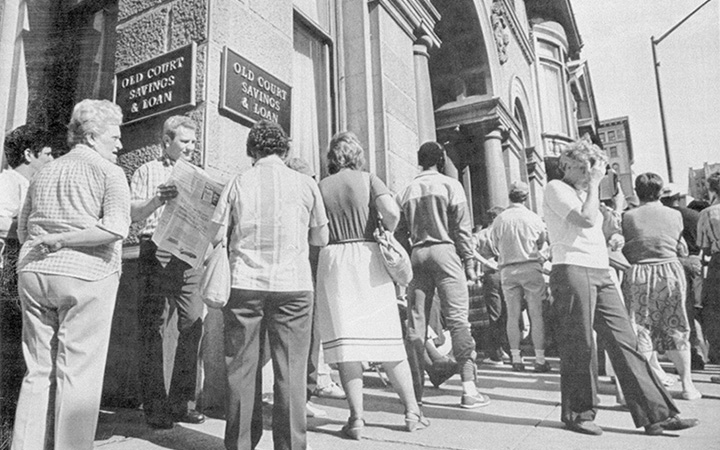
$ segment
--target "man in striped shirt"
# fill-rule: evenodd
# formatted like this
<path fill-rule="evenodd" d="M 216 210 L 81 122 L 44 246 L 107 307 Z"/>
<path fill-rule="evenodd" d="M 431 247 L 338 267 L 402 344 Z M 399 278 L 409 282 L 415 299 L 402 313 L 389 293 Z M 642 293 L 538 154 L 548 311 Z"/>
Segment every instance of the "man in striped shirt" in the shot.
<path fill-rule="evenodd" d="M 416 398 L 421 403 L 424 383 L 423 358 L 427 330 L 426 303 L 432 301 L 437 288 L 442 313 L 451 334 L 453 353 L 460 369 L 463 392 L 460 405 L 465 408 L 474 408 L 489 405 L 489 398 L 476 389 L 475 343 L 470 331 L 469 315 L 469 301 L 467 280 L 473 281 L 477 279 L 471 236 L 471 223 L 465 194 L 459 182 L 441 173 L 445 164 L 445 149 L 437 142 L 427 142 L 421 146 L 418 152 L 418 162 L 423 170 L 397 197 L 402 212 L 401 221 L 396 234 L 402 243 L 409 238 L 412 245 L 411 258 L 414 276 L 408 288 L 408 322 L 407 345 Z"/>
<path fill-rule="evenodd" d="M 163 153 L 160 158 L 145 163 L 134 173 L 131 183 L 131 214 L 133 222 L 144 221 L 140 234 L 140 292 L 139 315 L 142 348 L 141 373 L 142 398 L 146 421 L 151 427 L 163 429 L 172 428 L 174 422 L 203 423 L 206 417 L 189 405 L 195 398 L 198 347 L 202 331 L 202 318 L 203 304 L 197 292 L 200 272 L 168 252 L 158 248 L 152 238 L 166 202 L 178 195 L 177 187 L 166 183 L 176 161 L 181 158 L 187 161 L 191 159 L 196 143 L 196 123 L 186 116 L 173 116 L 164 121 L 162 141 Z M 165 391 L 163 365 L 163 331 L 168 303 L 177 309 L 179 333 L 169 393 Z"/>
<path fill-rule="evenodd" d="M 306 433 L 306 374 L 312 321 L 313 287 L 309 257 L 309 245 L 324 247 L 328 241 L 328 221 L 319 188 L 313 179 L 287 167 L 283 161 L 289 149 L 289 141 L 279 124 L 263 120 L 253 126 L 247 138 L 247 154 L 253 159 L 253 167 L 237 176 L 227 185 L 220 199 L 212 221 L 221 226 L 215 244 L 226 234 L 225 230 L 232 224 L 229 249 L 232 285 L 231 295 L 224 311 L 225 352 L 229 392 L 226 413 L 225 448 L 231 450 L 255 448 L 262 435 L 261 382 L 256 385 L 258 364 L 267 329 L 274 369 L 275 389 L 273 412 L 273 440 L 275 449 L 305 449 L 307 444 Z"/>

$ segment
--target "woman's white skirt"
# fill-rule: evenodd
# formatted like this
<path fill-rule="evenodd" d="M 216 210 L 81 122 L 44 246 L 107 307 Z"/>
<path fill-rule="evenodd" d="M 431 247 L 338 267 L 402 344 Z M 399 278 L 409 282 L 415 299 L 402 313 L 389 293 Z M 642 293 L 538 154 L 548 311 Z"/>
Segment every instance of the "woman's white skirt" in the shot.
<path fill-rule="evenodd" d="M 383 264 L 378 245 L 373 242 L 355 242 L 327 246 L 320 251 L 317 277 L 316 296 L 322 345 L 326 363 L 361 361 L 375 362 L 403 360 L 407 357 L 402 337 L 400 320 L 394 285 Z"/>

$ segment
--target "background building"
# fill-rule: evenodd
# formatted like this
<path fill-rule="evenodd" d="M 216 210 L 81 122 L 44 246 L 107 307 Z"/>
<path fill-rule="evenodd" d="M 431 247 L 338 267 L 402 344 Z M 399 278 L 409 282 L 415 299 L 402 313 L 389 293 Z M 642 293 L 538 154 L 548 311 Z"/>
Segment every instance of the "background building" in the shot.
<path fill-rule="evenodd" d="M 579 58 L 582 42 L 569 0 L 63 0 L 23 0 L 16 16 L 1 12 L 2 20 L 20 24 L 0 37 L 3 47 L 12 44 L 15 75 L 0 79 L 0 91 L 27 98 L 27 120 L 47 127 L 63 135 L 73 104 L 86 97 L 116 99 L 125 108 L 124 148 L 118 159 L 129 178 L 137 167 L 159 154 L 161 125 L 169 114 L 187 114 L 198 123 L 199 140 L 194 161 L 222 181 L 251 165 L 243 147 L 250 126 L 262 116 L 280 122 L 292 136 L 292 155 L 306 159 L 320 176 L 327 175 L 326 146 L 333 133 L 346 129 L 357 133 L 366 150 L 367 169 L 386 181 L 391 190 L 398 191 L 417 174 L 416 150 L 424 141 L 437 140 L 445 144 L 450 157 L 449 172 L 463 183 L 476 223 L 492 205 L 506 206 L 509 183 L 520 180 L 530 183 L 532 193 L 528 206 L 537 211 L 542 203 L 542 194 L 562 146 L 584 134 L 597 141 L 598 121 L 588 64 Z M 136 242 L 132 236 L 126 243 L 124 272 L 120 290 L 106 385 L 106 401 L 126 401 L 135 395 L 137 377 L 134 350 L 137 338 L 133 324 L 137 294 L 135 279 Z M 205 398 L 222 398 L 217 349 L 208 344 L 204 349 L 208 375 L 205 380 Z M 221 320 L 216 312 L 209 313 L 206 323 L 208 343 L 219 337 Z M 4 121 L 6 132 L 19 122 Z M 6 83 L 12 76 L 26 83 Z M 18 39 L 25 51 L 17 51 Z"/>
<path fill-rule="evenodd" d="M 634 180 L 635 176 L 633 172 L 632 165 L 634 161 L 632 143 L 628 117 L 620 117 L 600 121 L 599 136 L 600 140 L 609 158 L 609 163 L 614 171 L 618 174 L 621 187 L 625 197 L 634 195 Z"/>

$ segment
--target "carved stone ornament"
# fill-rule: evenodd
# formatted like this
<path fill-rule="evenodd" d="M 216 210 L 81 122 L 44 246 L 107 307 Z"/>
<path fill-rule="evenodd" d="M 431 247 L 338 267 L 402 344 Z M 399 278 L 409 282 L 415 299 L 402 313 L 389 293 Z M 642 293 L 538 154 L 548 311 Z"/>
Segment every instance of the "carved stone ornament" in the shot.
<path fill-rule="evenodd" d="M 496 44 L 500 64 L 504 64 L 508 60 L 507 49 L 510 42 L 510 36 L 508 30 L 508 24 L 502 0 L 495 0 L 492 5 L 491 14 L 491 21 L 493 29 L 493 34 Z"/>

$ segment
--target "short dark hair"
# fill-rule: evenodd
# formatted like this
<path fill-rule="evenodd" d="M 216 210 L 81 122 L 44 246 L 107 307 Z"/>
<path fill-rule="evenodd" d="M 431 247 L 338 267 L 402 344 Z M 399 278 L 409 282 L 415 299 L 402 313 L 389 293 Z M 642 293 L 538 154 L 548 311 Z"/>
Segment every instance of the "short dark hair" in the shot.
<path fill-rule="evenodd" d="M 289 150 L 289 140 L 285 132 L 279 124 L 266 120 L 259 120 L 251 129 L 248 136 L 246 145 L 247 155 L 253 158 L 260 159 L 274 154 L 284 158 Z"/>
<path fill-rule="evenodd" d="M 660 197 L 663 187 L 663 179 L 657 174 L 651 172 L 647 172 L 638 176 L 635 181 L 635 190 L 639 200 L 643 202 L 657 201 Z"/>
<path fill-rule="evenodd" d="M 432 140 L 421 145 L 418 151 L 418 164 L 425 170 L 431 167 L 436 166 L 440 167 L 444 164 L 445 152 L 444 147 L 440 144 Z"/>
<path fill-rule="evenodd" d="M 495 219 L 504 211 L 504 208 L 499 206 L 495 206 L 488 209 L 485 213 L 485 226 L 490 226 Z"/>
<path fill-rule="evenodd" d="M 13 130 L 5 137 L 4 144 L 4 149 L 8 164 L 13 169 L 26 163 L 25 150 L 29 150 L 36 157 L 41 153 L 42 149 L 48 147 L 52 148 L 53 144 L 53 139 L 49 132 L 35 125 L 23 125 Z"/>
<path fill-rule="evenodd" d="M 517 191 L 512 190 L 509 194 L 509 200 L 513 203 L 522 203 L 526 201 L 529 195 L 527 192 Z"/>
<path fill-rule="evenodd" d="M 711 191 L 715 192 L 716 194 L 720 194 L 720 171 L 716 172 L 715 172 L 708 177 L 707 180 L 708 189 Z"/>

